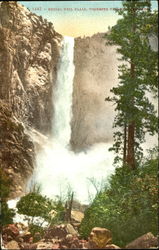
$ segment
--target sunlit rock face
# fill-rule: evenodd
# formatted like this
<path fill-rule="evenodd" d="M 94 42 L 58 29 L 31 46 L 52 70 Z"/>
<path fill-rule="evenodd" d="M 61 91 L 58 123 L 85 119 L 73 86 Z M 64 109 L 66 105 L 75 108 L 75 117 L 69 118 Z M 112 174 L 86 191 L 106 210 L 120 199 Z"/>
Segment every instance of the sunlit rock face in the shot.
<path fill-rule="evenodd" d="M 95 143 L 102 142 L 108 142 L 112 141 L 112 126 L 114 114 L 114 108 L 111 103 L 105 102 L 105 98 L 110 95 L 110 88 L 118 84 L 118 72 L 117 65 L 120 62 L 116 59 L 120 56 L 116 54 L 116 46 L 106 46 L 106 40 L 104 37 L 104 33 L 99 33 L 91 37 L 79 38 L 75 38 L 75 54 L 74 58 L 75 68 L 74 87 L 73 98 L 73 109 L 72 130 L 72 134 L 71 141 L 73 149 L 78 150 L 89 146 Z"/>
<path fill-rule="evenodd" d="M 0 98 L 4 99 L 11 104 L 12 109 L 15 116 L 24 123 L 33 127 L 44 133 L 49 133 L 51 126 L 52 108 L 51 101 L 53 84 L 56 80 L 57 65 L 59 57 L 59 49 L 62 36 L 55 32 L 52 24 L 30 12 L 30 11 L 15 1 L 11 2 L 2 1 L 0 8 L 0 63 L 1 67 L 0 76 Z"/>
<path fill-rule="evenodd" d="M 27 180 L 31 175 L 33 171 L 35 154 L 32 139 L 27 135 L 26 128 L 34 129 L 46 135 L 51 132 L 51 121 L 53 112 L 52 105 L 52 96 L 54 84 L 56 82 L 57 66 L 59 58 L 59 53 L 62 36 L 55 32 L 53 25 L 42 18 L 37 16 L 15 1 L 2 1 L 0 4 L 0 102 L 0 165 L 10 178 L 12 182 L 11 192 L 10 196 L 13 198 L 20 196 L 24 191 Z"/>

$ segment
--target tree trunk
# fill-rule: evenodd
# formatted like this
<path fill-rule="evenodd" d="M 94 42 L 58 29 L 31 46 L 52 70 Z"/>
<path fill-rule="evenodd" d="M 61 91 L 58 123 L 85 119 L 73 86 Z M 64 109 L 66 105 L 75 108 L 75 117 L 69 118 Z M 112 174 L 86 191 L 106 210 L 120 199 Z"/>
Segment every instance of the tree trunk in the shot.
<path fill-rule="evenodd" d="M 65 221 L 69 223 L 70 223 L 71 219 L 71 213 L 72 209 L 73 199 L 74 194 L 72 191 L 71 199 L 70 200 L 66 202 L 65 207 L 66 211 L 65 212 Z"/>
<path fill-rule="evenodd" d="M 135 142 L 134 137 L 135 128 L 135 124 L 133 121 L 132 123 L 128 125 L 128 145 L 127 152 L 128 150 L 127 157 L 127 164 L 132 168 L 130 169 L 134 169 L 136 168 L 135 163 L 134 145 Z"/>
<path fill-rule="evenodd" d="M 127 164 L 126 163 L 127 149 L 127 125 L 125 121 L 124 130 L 124 142 L 123 155 L 123 165 Z"/>
<path fill-rule="evenodd" d="M 127 164 L 132 168 L 130 169 L 134 169 L 136 168 L 135 163 L 135 155 L 134 151 L 135 139 L 135 121 L 130 121 L 130 123 L 128 125 L 128 137 L 127 154 Z M 134 78 L 135 74 L 135 66 L 132 62 L 131 64 L 131 77 Z M 132 99 L 130 101 L 130 105 L 133 109 L 134 103 L 134 97 L 132 97 Z M 132 87 L 133 89 L 133 86 Z"/>

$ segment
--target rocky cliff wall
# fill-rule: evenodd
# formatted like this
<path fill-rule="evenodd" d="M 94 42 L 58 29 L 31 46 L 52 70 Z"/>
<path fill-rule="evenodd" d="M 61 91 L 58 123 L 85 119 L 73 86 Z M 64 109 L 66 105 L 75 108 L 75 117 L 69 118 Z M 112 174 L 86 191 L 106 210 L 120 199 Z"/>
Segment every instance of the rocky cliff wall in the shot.
<path fill-rule="evenodd" d="M 19 122 L 17 120 L 13 115 L 10 105 L 0 100 L 0 168 L 6 173 L 10 180 L 11 184 L 10 197 L 14 198 L 22 194 L 25 189 L 25 185 L 28 179 L 32 173 L 34 165 L 34 147 L 32 142 L 28 135 L 25 132 L 23 125 Z"/>
<path fill-rule="evenodd" d="M 10 197 L 13 198 L 21 195 L 24 191 L 26 182 L 33 172 L 34 166 L 35 149 L 30 137 L 27 135 L 26 128 L 30 128 L 48 135 L 51 128 L 51 121 L 53 113 L 52 106 L 52 98 L 53 86 L 56 81 L 57 66 L 59 57 L 59 49 L 62 36 L 55 32 L 53 25 L 42 18 L 37 16 L 15 1 L 4 1 L 0 3 L 0 166 L 9 176 L 12 184 Z"/>
<path fill-rule="evenodd" d="M 0 76 L 0 98 L 3 99 L 9 103 L 16 118 L 42 132 L 46 134 L 50 131 L 52 114 L 53 110 L 51 109 L 52 87 L 56 80 L 57 65 L 59 57 L 59 53 L 60 43 L 62 36 L 55 32 L 52 24 L 30 12 L 29 10 L 16 2 L 12 1 L 9 2 L 3 1 L 0 8 L 0 63 L 1 67 Z"/>
<path fill-rule="evenodd" d="M 102 37 L 104 37 L 104 33 L 99 33 L 92 36 L 93 37 L 77 38 L 75 40 L 75 53 L 74 57 L 75 67 L 74 88 L 73 97 L 73 109 L 72 132 L 72 136 L 71 141 L 72 145 L 75 150 L 80 150 L 89 146 L 95 143 L 104 142 L 108 142 L 112 141 L 112 128 L 114 112 L 114 108 L 111 103 L 105 102 L 105 98 L 110 94 L 110 88 L 118 83 L 118 75 L 117 66 L 120 62 L 116 59 L 120 56 L 116 54 L 116 46 L 106 46 L 106 40 Z"/>

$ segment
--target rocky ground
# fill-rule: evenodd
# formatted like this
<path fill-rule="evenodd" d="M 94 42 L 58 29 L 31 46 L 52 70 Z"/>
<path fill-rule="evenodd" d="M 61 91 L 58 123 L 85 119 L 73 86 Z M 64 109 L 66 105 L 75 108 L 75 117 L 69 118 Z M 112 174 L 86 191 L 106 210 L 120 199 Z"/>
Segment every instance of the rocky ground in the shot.
<path fill-rule="evenodd" d="M 41 238 L 40 233 L 37 232 L 33 237 L 26 226 L 17 222 L 16 224 L 10 224 L 3 228 L 2 233 L 3 244 L 2 249 L 120 249 L 120 247 L 112 243 L 112 234 L 108 229 L 104 228 L 98 228 L 100 227 L 93 228 L 87 240 L 81 239 L 78 233 L 71 224 L 62 224 L 50 227 L 46 229 L 43 238 Z M 158 243 L 157 238 L 153 234 L 149 232 L 135 240 L 126 246 L 125 245 L 125 249 L 157 249 Z"/>

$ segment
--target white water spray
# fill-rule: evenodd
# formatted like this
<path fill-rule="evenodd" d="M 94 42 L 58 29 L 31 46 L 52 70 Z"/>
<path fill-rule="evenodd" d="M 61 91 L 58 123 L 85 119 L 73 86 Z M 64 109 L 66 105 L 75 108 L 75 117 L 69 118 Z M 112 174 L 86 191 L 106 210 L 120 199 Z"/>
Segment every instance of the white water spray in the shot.
<path fill-rule="evenodd" d="M 74 39 L 70 37 L 64 37 L 63 43 L 57 78 L 56 87 L 54 91 L 53 98 L 54 114 L 52 128 L 52 136 L 47 144 L 44 146 L 42 151 L 36 156 L 37 166 L 34 181 L 40 184 L 42 189 L 42 194 L 46 195 L 51 198 L 65 192 L 69 184 L 75 193 L 77 199 L 86 203 L 88 202 L 88 192 L 95 195 L 96 191 L 89 180 L 91 178 L 97 179 L 99 183 L 104 178 L 108 177 L 115 170 L 112 166 L 113 158 L 113 153 L 107 152 L 110 145 L 103 143 L 97 144 L 91 147 L 87 152 L 83 152 L 76 154 L 73 151 L 69 150 L 69 145 L 71 134 L 71 126 L 70 124 L 72 116 L 72 96 L 73 88 L 74 66 L 73 61 L 74 43 Z"/>
<path fill-rule="evenodd" d="M 70 124 L 72 116 L 72 95 L 73 89 L 74 67 L 73 61 L 74 53 L 74 39 L 70 37 L 65 37 L 63 41 L 63 45 L 62 50 L 59 66 L 56 85 L 55 90 L 53 95 L 54 115 L 52 127 L 53 127 L 53 140 L 57 140 L 55 141 L 63 146 L 61 147 L 65 147 L 69 144 L 71 133 L 71 128 Z"/>

